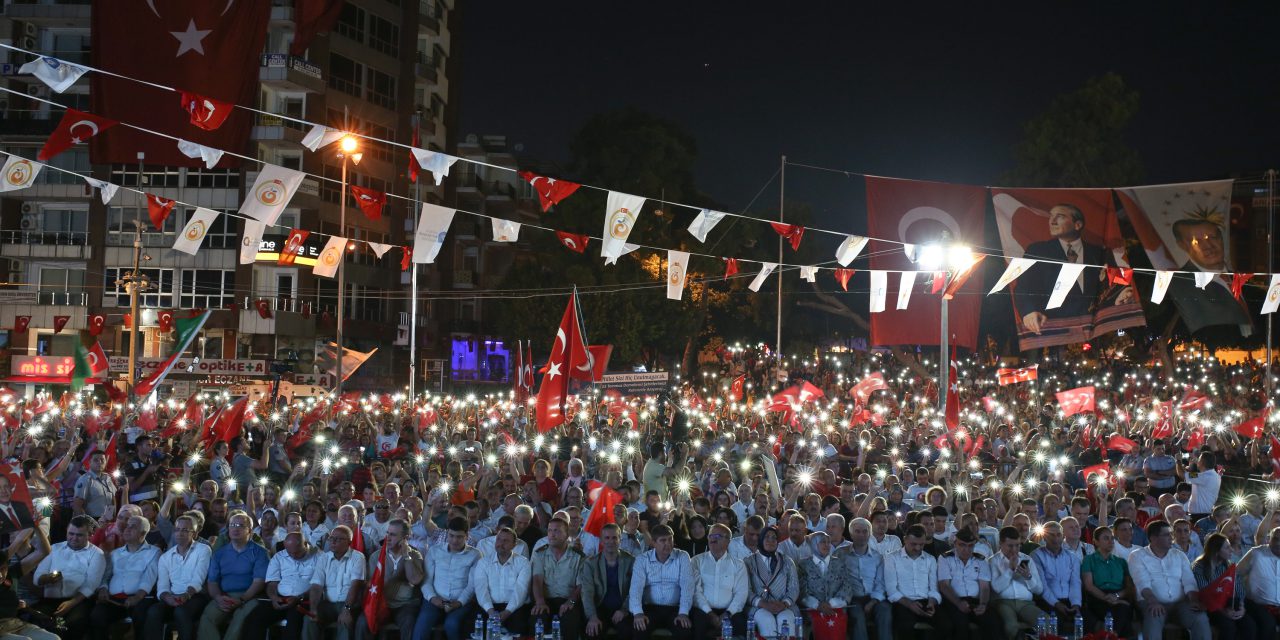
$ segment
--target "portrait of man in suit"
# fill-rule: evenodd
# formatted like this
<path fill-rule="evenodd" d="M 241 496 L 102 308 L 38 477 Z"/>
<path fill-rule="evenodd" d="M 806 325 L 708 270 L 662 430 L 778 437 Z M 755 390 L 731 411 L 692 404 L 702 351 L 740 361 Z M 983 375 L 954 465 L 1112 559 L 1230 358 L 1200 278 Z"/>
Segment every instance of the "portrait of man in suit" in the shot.
<path fill-rule="evenodd" d="M 10 477 L 6 474 L 0 474 L 0 534 L 22 530 L 35 526 L 35 522 L 29 505 L 21 501 L 13 501 L 14 493 Z"/>
<path fill-rule="evenodd" d="M 1242 336 L 1248 337 L 1252 332 L 1252 320 L 1246 309 L 1231 291 L 1229 276 L 1216 276 L 1202 289 L 1196 287 L 1193 274 L 1177 274 L 1170 283 L 1169 296 L 1177 307 L 1188 330 L 1194 333 L 1207 326 L 1220 325 L 1238 325 Z M 1213 220 L 1203 217 L 1192 217 L 1178 220 L 1171 226 L 1178 248 L 1187 254 L 1187 259 L 1178 269 L 1185 272 L 1208 272 L 1221 273 L 1229 270 L 1221 226 Z"/>
<path fill-rule="evenodd" d="M 1039 334 L 1045 322 L 1053 318 L 1066 318 L 1091 315 L 1103 276 L 1101 270 L 1086 270 L 1078 277 L 1075 285 L 1067 295 L 1062 305 L 1055 309 L 1046 309 L 1049 297 L 1053 290 L 1062 263 L 1098 265 L 1109 264 L 1107 254 L 1102 246 L 1085 242 L 1083 234 L 1086 222 L 1083 211 L 1073 204 L 1057 204 L 1049 209 L 1048 224 L 1051 239 L 1032 243 L 1025 248 L 1025 257 L 1048 261 L 1037 263 L 1018 279 L 1015 291 L 1017 310 L 1021 314 L 1022 330 Z"/>

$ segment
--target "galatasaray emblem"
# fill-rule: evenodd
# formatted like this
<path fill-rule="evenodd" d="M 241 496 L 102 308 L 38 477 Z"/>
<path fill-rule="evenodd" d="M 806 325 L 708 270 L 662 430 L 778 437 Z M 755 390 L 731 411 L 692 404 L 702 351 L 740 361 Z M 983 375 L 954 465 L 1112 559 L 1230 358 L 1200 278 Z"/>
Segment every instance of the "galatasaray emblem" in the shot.
<path fill-rule="evenodd" d="M 635 217 L 630 210 L 624 207 L 617 210 L 611 217 L 610 230 L 611 237 L 622 240 L 627 238 L 635 221 Z"/>
<path fill-rule="evenodd" d="M 200 240 L 206 234 L 206 226 L 203 220 L 193 220 L 187 227 L 184 233 L 184 237 L 189 241 L 194 242 Z M 246 244 L 248 240 L 246 237 Z"/>
<path fill-rule="evenodd" d="M 682 265 L 677 264 L 672 264 L 669 268 L 669 284 L 675 286 L 680 286 L 683 281 L 684 274 Z"/>
<path fill-rule="evenodd" d="M 328 267 L 336 266 L 338 264 L 339 260 L 340 249 L 334 248 L 331 247 L 322 253 L 320 257 L 321 264 Z"/>
<path fill-rule="evenodd" d="M 16 162 L 11 166 L 5 175 L 5 179 L 8 184 L 12 186 L 19 187 L 25 186 L 32 178 L 34 171 L 30 162 L 24 159 Z"/>
<path fill-rule="evenodd" d="M 282 181 L 278 179 L 274 179 L 259 186 L 255 192 L 255 196 L 259 202 L 268 207 L 274 207 L 282 205 L 288 198 L 288 192 L 286 187 Z"/>

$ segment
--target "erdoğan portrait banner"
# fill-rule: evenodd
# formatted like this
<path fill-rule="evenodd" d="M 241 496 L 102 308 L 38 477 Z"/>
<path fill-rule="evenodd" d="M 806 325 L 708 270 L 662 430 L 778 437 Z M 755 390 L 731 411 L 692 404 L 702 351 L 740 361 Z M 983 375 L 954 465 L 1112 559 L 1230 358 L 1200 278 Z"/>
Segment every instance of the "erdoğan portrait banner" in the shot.
<path fill-rule="evenodd" d="M 187 110 L 179 94 L 103 73 L 91 73 L 91 111 L 97 115 L 141 126 L 205 146 L 237 152 L 245 151 L 252 124 L 251 113 L 234 109 L 217 129 L 207 130 L 192 123 L 193 117 L 212 124 L 230 104 L 254 105 L 259 81 L 260 55 L 264 49 L 272 0 L 96 0 L 92 1 L 91 62 L 96 67 L 202 96 L 209 101 L 198 101 L 199 108 Z M 173 140 L 121 126 L 91 140 L 91 161 L 96 164 L 137 164 L 139 152 L 145 152 L 145 164 L 196 167 L 204 161 L 182 154 Z M 228 167 L 237 160 L 226 155 L 219 165 Z"/>
<path fill-rule="evenodd" d="M 1107 332 L 1145 325 L 1145 320 L 1136 289 L 1131 285 L 1111 285 L 1104 268 L 1087 268 L 1072 282 L 1061 305 L 1051 309 L 1047 305 L 1064 264 L 1104 265 L 1116 267 L 1129 267 L 1110 189 L 992 189 L 992 202 L 1005 259 L 1025 258 L 1039 260 L 1010 285 L 1020 349 L 1025 350 L 1084 342 Z"/>

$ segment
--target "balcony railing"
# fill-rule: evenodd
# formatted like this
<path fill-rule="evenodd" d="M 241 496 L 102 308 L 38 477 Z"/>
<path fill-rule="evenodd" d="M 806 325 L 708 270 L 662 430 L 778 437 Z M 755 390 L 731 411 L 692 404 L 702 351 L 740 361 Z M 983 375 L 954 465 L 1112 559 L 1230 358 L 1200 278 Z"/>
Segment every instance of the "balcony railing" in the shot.
<path fill-rule="evenodd" d="M 88 232 L 72 231 L 2 231 L 0 235 L 0 241 L 6 244 L 81 246 L 88 245 Z"/>
<path fill-rule="evenodd" d="M 37 293 L 36 299 L 37 304 L 48 305 L 71 306 L 88 306 L 88 293 L 83 291 L 53 290 L 45 288 L 41 288 Z"/>

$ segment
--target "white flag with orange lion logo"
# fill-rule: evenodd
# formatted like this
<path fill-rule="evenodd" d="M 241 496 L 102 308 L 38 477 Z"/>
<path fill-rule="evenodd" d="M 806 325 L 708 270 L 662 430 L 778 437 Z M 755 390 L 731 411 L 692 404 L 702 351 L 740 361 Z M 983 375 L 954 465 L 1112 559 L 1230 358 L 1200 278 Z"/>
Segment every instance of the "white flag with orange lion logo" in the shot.
<path fill-rule="evenodd" d="M 602 238 L 603 242 L 601 256 L 607 259 L 620 257 L 625 251 L 626 242 L 637 220 L 646 199 L 642 197 L 623 193 L 610 191 L 607 200 L 606 214 Z"/>
<path fill-rule="evenodd" d="M 0 192 L 5 192 L 19 190 L 31 186 L 44 165 L 11 154 L 0 171 Z"/>
<path fill-rule="evenodd" d="M 197 208 L 184 227 L 173 245 L 173 249 L 191 255 L 196 254 L 209 230 L 219 215 L 218 211 L 205 208 Z"/>
<path fill-rule="evenodd" d="M 343 258 L 343 250 L 347 242 L 346 238 L 334 236 L 329 239 L 317 258 L 313 271 L 313 275 L 330 278 L 334 277 Z"/>
<path fill-rule="evenodd" d="M 270 226 L 274 225 L 307 175 L 301 172 L 270 164 L 263 166 L 239 211 L 241 214 Z"/>
<path fill-rule="evenodd" d="M 681 300 L 686 278 L 689 256 L 688 252 L 669 250 L 668 255 L 667 282 L 667 298 L 674 300 Z"/>

